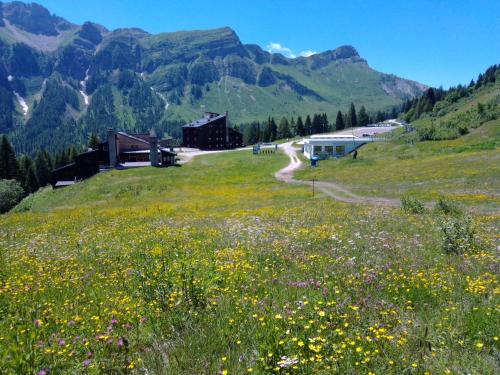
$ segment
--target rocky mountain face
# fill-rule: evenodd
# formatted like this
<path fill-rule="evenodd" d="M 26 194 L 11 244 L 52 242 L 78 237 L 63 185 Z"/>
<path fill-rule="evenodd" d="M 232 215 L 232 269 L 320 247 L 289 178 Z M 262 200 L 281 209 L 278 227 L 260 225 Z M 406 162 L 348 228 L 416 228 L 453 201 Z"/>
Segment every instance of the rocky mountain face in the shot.
<path fill-rule="evenodd" d="M 265 51 L 257 45 L 242 44 L 235 32 L 228 27 L 212 30 L 175 32 L 153 35 L 135 28 L 110 31 L 100 25 L 88 22 L 78 26 L 52 14 L 39 4 L 0 3 L 0 132 L 9 134 L 18 150 L 28 152 L 40 147 L 55 149 L 67 143 L 83 142 L 91 131 L 103 135 L 109 126 L 139 132 L 155 127 L 160 133 L 167 132 L 175 136 L 180 134 L 180 124 L 198 117 L 205 110 L 228 111 L 233 123 L 283 115 L 290 116 L 324 111 L 332 117 L 338 109 L 344 110 L 350 102 L 366 106 L 368 110 L 383 109 L 420 94 L 426 87 L 418 83 L 374 71 L 352 46 L 344 46 L 308 57 L 290 58 Z M 54 139 L 61 141 L 56 146 Z"/>

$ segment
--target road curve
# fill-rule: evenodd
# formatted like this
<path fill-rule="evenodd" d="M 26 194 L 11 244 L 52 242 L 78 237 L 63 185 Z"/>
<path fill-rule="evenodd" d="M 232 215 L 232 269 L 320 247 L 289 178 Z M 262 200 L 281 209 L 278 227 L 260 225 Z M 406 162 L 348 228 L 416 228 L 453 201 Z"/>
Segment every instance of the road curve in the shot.
<path fill-rule="evenodd" d="M 335 183 L 326 181 L 314 181 L 315 188 L 323 193 L 327 196 L 335 200 L 347 203 L 360 203 L 365 204 L 396 207 L 400 206 L 400 200 L 392 198 L 385 198 L 361 196 L 353 193 L 347 189 Z M 294 171 L 300 168 L 302 164 L 301 160 L 297 155 L 297 149 L 292 146 L 293 141 L 278 145 L 290 159 L 290 163 L 285 167 L 275 173 L 275 178 L 286 183 L 290 183 L 310 186 L 314 183 L 311 181 L 297 180 L 293 177 Z"/>

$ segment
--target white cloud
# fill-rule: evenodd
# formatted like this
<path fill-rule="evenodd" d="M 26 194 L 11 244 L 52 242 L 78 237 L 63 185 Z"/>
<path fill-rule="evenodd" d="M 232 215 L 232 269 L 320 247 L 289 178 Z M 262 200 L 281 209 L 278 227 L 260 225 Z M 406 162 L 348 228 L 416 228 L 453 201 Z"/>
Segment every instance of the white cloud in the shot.
<path fill-rule="evenodd" d="M 301 55 L 299 56 L 308 57 L 317 53 L 316 51 L 306 50 L 307 51 L 303 51 L 299 54 Z"/>
<path fill-rule="evenodd" d="M 296 56 L 292 51 L 291 49 L 280 44 L 281 43 L 270 42 L 266 47 L 267 51 L 271 53 L 280 53 L 287 57 L 291 58 L 295 58 Z"/>
<path fill-rule="evenodd" d="M 290 48 L 286 47 L 279 43 L 274 42 L 270 42 L 266 47 L 267 51 L 271 53 L 279 53 L 289 58 L 296 58 L 297 56 Z M 318 52 L 310 50 L 307 50 L 300 52 L 299 56 L 306 57 L 308 57 L 317 53 Z"/>

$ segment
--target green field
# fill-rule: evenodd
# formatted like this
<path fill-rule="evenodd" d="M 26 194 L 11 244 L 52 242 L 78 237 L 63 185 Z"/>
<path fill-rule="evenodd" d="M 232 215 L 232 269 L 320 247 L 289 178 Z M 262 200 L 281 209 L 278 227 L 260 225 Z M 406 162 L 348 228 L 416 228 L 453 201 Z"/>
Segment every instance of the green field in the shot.
<path fill-rule="evenodd" d="M 102 173 L 82 183 L 57 191 L 46 189 L 24 200 L 13 213 L 0 217 L 0 353 L 0 373 L 142 373 L 158 374 L 333 373 L 351 374 L 498 373 L 499 341 L 497 256 L 494 243 L 498 227 L 498 216 L 477 213 L 473 218 L 477 242 L 463 256 L 444 253 L 439 222 L 450 219 L 434 212 L 408 214 L 397 208 L 348 205 L 319 196 L 312 198 L 309 189 L 277 182 L 272 174 L 288 162 L 284 155 L 254 156 L 247 151 L 198 157 L 180 168 L 158 169 L 150 168 Z"/>

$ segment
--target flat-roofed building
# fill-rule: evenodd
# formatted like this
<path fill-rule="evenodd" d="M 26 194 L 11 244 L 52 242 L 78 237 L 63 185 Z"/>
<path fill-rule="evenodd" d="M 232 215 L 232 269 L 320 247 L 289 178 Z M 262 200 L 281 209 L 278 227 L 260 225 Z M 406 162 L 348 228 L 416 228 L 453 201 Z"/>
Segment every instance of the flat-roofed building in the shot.
<path fill-rule="evenodd" d="M 327 159 L 333 157 L 342 157 L 354 151 L 363 145 L 370 142 L 376 141 L 377 139 L 370 137 L 359 137 L 351 135 L 316 135 L 303 139 L 303 154 L 309 159 L 316 157 L 322 159 Z"/>
<path fill-rule="evenodd" d="M 203 150 L 210 150 L 231 149 L 243 146 L 242 134 L 237 131 L 227 126 L 227 112 L 224 114 L 220 114 L 212 112 L 206 112 L 204 117 L 191 123 L 187 124 L 182 127 L 183 135 L 182 147 L 197 148 Z"/>

